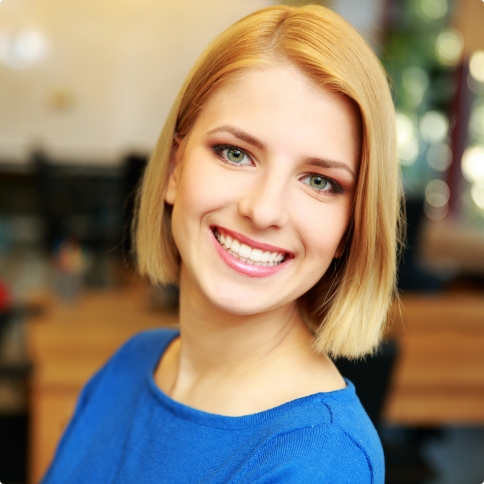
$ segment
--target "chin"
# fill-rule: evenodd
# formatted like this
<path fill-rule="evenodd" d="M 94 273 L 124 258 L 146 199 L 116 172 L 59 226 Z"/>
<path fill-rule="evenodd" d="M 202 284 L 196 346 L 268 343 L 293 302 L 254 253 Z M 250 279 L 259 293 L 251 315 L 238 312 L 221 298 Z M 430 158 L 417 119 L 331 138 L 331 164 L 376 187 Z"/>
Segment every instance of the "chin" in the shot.
<path fill-rule="evenodd" d="M 231 297 L 221 298 L 219 295 L 218 297 L 211 299 L 212 304 L 220 310 L 226 313 L 236 316 L 251 316 L 265 311 L 270 308 L 268 308 L 261 305 L 253 302 L 250 297 L 246 298 L 235 298 Z"/>
<path fill-rule="evenodd" d="M 217 290 L 216 288 L 205 295 L 209 302 L 220 311 L 236 316 L 252 316 L 279 308 L 287 305 L 287 301 L 279 297 L 276 301 L 272 294 L 261 294 L 262 291 L 249 291 L 244 293 L 239 290 L 232 291 L 228 288 Z"/>

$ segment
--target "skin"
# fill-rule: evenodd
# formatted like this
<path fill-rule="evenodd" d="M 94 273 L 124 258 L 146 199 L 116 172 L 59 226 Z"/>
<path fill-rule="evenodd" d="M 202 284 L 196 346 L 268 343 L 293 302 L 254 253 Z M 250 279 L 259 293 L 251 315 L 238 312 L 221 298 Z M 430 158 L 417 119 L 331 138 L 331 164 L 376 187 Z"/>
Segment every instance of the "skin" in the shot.
<path fill-rule="evenodd" d="M 155 372 L 155 380 L 160 389 L 175 400 L 203 411 L 232 416 L 255 413 L 306 395 L 345 388 L 345 383 L 328 357 L 315 354 L 310 347 L 312 336 L 299 314 L 296 301 L 322 277 L 334 257 L 341 256 L 349 221 L 359 163 L 360 128 L 354 108 L 349 101 L 316 85 L 290 63 L 249 70 L 214 94 L 209 100 L 185 140 L 175 140 L 172 156 L 174 170 L 169 180 L 165 201 L 173 206 L 172 221 L 173 235 L 182 259 L 180 282 L 180 338 L 174 341 L 165 352 Z M 266 277 L 254 278 L 236 271 L 225 263 L 215 249 L 212 229 L 214 225 L 238 232 L 253 240 L 282 248 L 291 255 L 278 272 Z M 313 174 L 323 177 L 324 190 L 318 190 L 311 185 Z"/>

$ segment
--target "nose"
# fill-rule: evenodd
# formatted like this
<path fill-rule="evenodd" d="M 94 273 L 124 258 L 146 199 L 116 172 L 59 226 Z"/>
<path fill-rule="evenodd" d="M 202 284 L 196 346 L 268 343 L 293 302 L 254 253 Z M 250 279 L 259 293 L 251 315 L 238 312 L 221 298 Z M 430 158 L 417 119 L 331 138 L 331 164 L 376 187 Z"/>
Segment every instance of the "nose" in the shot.
<path fill-rule="evenodd" d="M 251 220 L 252 224 L 259 229 L 272 228 L 280 228 L 287 224 L 289 216 L 288 210 L 289 190 L 288 184 L 284 181 L 281 175 L 265 173 L 260 175 L 254 183 L 249 185 L 245 191 L 239 203 L 238 208 L 240 215 Z"/>

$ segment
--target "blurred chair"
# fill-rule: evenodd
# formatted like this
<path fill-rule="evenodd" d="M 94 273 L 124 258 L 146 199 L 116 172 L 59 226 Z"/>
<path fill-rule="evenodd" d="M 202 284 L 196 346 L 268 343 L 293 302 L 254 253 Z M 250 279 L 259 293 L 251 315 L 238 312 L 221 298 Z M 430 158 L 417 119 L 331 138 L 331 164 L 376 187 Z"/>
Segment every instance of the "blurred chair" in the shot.
<path fill-rule="evenodd" d="M 442 281 L 435 275 L 427 271 L 422 268 L 419 259 L 419 247 L 421 228 L 424 217 L 424 203 L 423 199 L 406 199 L 405 203 L 406 219 L 407 226 L 406 235 L 406 246 L 399 264 L 398 271 L 398 290 L 403 291 L 426 292 L 437 292 L 441 290 L 443 285 Z"/>
<path fill-rule="evenodd" d="M 58 249 L 66 241 L 71 241 L 80 245 L 86 261 L 86 271 L 83 277 L 83 283 L 91 287 L 103 287 L 115 285 L 117 281 L 117 261 L 120 257 L 123 219 L 122 214 L 123 175 L 121 168 L 82 164 L 62 165 L 52 163 L 42 151 L 32 153 L 38 187 L 40 211 L 45 229 L 44 246 L 50 251 Z"/>
<path fill-rule="evenodd" d="M 52 163 L 42 151 L 32 153 L 32 158 L 35 169 L 40 203 L 40 210 L 46 228 L 45 235 L 45 242 L 49 249 L 60 240 L 70 238 L 94 250 L 101 250 L 112 249 L 114 245 L 119 243 L 122 229 L 122 188 L 123 179 L 121 169 L 82 164 L 72 165 L 61 165 Z"/>
<path fill-rule="evenodd" d="M 367 357 L 363 360 L 358 360 L 354 361 L 343 358 L 336 359 L 335 364 L 342 375 L 354 383 L 358 397 L 376 428 L 379 426 L 384 403 L 389 387 L 391 380 L 391 374 L 398 354 L 397 345 L 393 340 L 383 341 L 374 356 Z"/>

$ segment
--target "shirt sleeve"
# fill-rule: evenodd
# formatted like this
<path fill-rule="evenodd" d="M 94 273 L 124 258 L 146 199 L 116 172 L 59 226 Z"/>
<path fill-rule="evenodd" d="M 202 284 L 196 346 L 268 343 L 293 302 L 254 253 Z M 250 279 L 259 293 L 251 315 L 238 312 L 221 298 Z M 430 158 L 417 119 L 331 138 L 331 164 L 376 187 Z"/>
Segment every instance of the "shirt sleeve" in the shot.
<path fill-rule="evenodd" d="M 384 470 L 375 473 L 367 454 L 355 441 L 340 429 L 330 424 L 298 429 L 275 436 L 261 448 L 256 453 L 232 482 L 236 484 L 273 484 L 277 483 L 308 484 L 322 483 L 327 484 L 384 484 Z"/>

